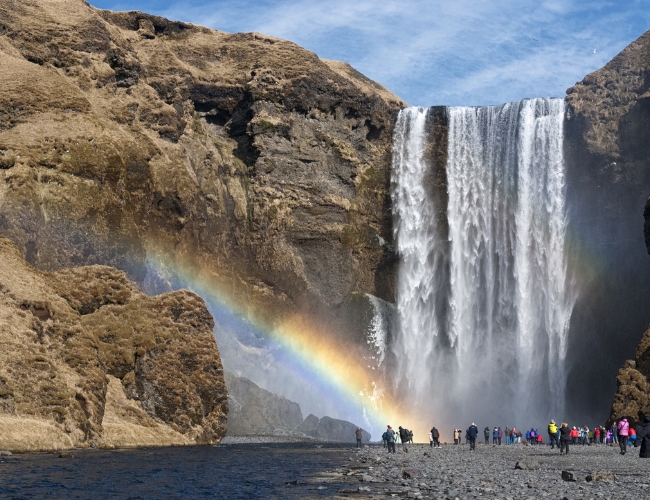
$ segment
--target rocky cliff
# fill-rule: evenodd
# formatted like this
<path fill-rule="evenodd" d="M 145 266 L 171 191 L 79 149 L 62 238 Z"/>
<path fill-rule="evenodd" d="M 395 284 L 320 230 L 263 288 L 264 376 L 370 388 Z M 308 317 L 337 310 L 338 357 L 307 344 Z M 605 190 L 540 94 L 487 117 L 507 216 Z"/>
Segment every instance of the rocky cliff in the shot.
<path fill-rule="evenodd" d="M 567 91 L 568 110 L 565 125 L 565 153 L 567 164 L 567 204 L 569 211 L 569 253 L 571 272 L 578 285 L 579 295 L 571 322 L 571 337 L 569 341 L 567 403 L 569 408 L 581 409 L 572 416 L 581 419 L 591 415 L 604 413 L 607 401 L 602 399 L 602 394 L 612 394 L 615 389 L 613 374 L 626 358 L 632 357 L 640 335 L 650 322 L 650 310 L 646 291 L 650 276 L 650 259 L 647 259 L 643 233 L 643 209 L 650 190 L 650 108 L 650 31 L 625 49 L 603 68 L 587 76 Z"/>
<path fill-rule="evenodd" d="M 257 435 L 281 437 L 289 437 L 295 439 L 314 439 L 333 442 L 356 442 L 355 432 L 358 426 L 350 422 L 333 418 L 326 416 L 320 419 L 312 414 L 303 420 L 302 412 L 298 404 L 261 388 L 251 381 L 243 377 L 239 377 L 225 371 L 225 379 L 228 390 L 228 399 L 229 407 L 227 436 L 240 436 Z M 370 441 L 371 436 L 367 431 L 362 430 L 362 440 L 365 444 Z"/>
<path fill-rule="evenodd" d="M 147 262 L 154 258 L 172 268 L 180 262 L 211 276 L 224 290 L 261 310 L 327 309 L 343 303 L 352 292 L 362 291 L 392 300 L 394 261 L 390 242 L 392 236 L 389 192 L 390 150 L 395 111 L 406 104 L 344 63 L 324 60 L 290 42 L 255 33 L 229 34 L 136 12 L 120 13 L 96 10 L 81 0 L 6 0 L 0 6 L 0 56 L 4 64 L 0 80 L 0 170 L 0 234 L 11 239 L 31 264 L 45 271 L 93 263 L 123 268 L 130 278 L 157 291 L 155 279 L 147 281 Z"/>
<path fill-rule="evenodd" d="M 326 441 L 356 443 L 356 433 L 357 425 L 350 422 L 325 416 L 320 419 L 311 413 L 305 420 L 298 430 L 311 437 Z M 370 442 L 371 434 L 362 429 L 362 442 L 366 443 Z"/>
<path fill-rule="evenodd" d="M 123 272 L 110 267 L 96 266 L 66 269 L 51 273 L 38 271 L 24 261 L 16 247 L 4 238 L 0 238 L 0 405 L 0 449 L 23 450 L 45 450 L 93 446 L 109 447 L 152 446 L 219 442 L 225 433 L 227 397 L 219 353 L 212 333 L 213 321 L 202 299 L 192 293 L 182 290 L 151 298 L 138 291 Z"/>
<path fill-rule="evenodd" d="M 281 396 L 276 395 L 259 387 L 251 381 L 243 377 L 237 377 L 229 372 L 225 372 L 225 378 L 228 391 L 229 410 L 228 421 L 228 435 L 283 435 L 293 433 L 303 421 L 303 416 L 299 405 Z"/>
<path fill-rule="evenodd" d="M 609 422 L 617 421 L 623 417 L 627 417 L 635 424 L 642 424 L 645 416 L 650 415 L 650 328 L 648 328 L 636 348 L 635 359 L 626 361 L 618 373 L 617 380 L 617 391 L 611 408 Z M 644 234 L 647 250 L 650 255 L 650 199 L 648 199 L 644 209 Z"/>

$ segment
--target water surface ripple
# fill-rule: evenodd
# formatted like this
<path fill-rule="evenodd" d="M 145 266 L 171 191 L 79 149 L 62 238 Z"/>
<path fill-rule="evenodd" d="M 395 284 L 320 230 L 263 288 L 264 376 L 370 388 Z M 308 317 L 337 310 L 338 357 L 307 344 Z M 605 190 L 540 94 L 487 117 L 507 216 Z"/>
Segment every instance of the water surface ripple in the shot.
<path fill-rule="evenodd" d="M 0 498 L 23 499 L 43 498 L 52 499 L 153 499 L 188 498 L 226 498 L 230 499 L 330 497 L 343 485 L 319 481 L 318 474 L 338 467 L 348 458 L 351 448 L 340 445 L 323 445 L 320 449 L 313 444 L 286 444 L 239 444 L 233 445 L 127 450 L 83 450 L 73 451 L 74 458 L 58 458 L 58 454 L 24 454 L 0 458 Z"/>

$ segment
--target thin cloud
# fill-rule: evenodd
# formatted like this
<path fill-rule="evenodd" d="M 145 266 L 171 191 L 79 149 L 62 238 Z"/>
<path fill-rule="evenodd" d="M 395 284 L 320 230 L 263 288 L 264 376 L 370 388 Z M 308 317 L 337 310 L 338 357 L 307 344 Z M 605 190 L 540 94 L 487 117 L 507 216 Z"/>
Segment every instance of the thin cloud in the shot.
<path fill-rule="evenodd" d="M 645 0 L 634 0 L 626 2 L 573 0 L 548 0 L 541 3 L 533 0 L 463 0 L 449 1 L 386 0 L 382 2 L 338 0 L 322 1 L 313 0 L 243 1 L 206 0 L 186 2 L 176 0 L 139 2 L 132 0 L 127 7 L 153 11 L 158 14 L 232 32 L 257 31 L 293 41 L 325 58 L 344 60 L 368 76 L 380 82 L 411 104 L 424 105 L 438 104 L 465 105 L 493 104 L 533 96 L 563 96 L 566 88 L 601 66 L 650 26 L 650 11 Z M 112 3 L 108 0 L 97 0 L 103 7 L 124 8 L 124 4 Z"/>

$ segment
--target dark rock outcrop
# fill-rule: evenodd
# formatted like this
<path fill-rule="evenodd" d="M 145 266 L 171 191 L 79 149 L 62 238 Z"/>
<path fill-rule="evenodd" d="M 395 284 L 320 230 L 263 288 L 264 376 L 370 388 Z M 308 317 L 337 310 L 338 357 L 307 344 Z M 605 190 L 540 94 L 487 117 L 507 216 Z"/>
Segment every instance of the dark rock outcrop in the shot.
<path fill-rule="evenodd" d="M 356 437 L 355 432 L 358 427 L 354 424 L 350 422 L 325 416 L 320 419 L 315 429 L 312 431 L 311 435 L 321 440 L 339 442 L 356 442 Z M 367 431 L 363 430 L 362 433 L 362 442 L 368 443 L 372 437 Z"/>
<path fill-rule="evenodd" d="M 650 261 L 647 257 L 642 229 L 644 222 L 641 216 L 650 190 L 650 161 L 647 123 L 650 117 L 650 35 L 649 31 L 631 44 L 603 68 L 587 76 L 567 91 L 567 118 L 565 122 L 565 153 L 567 165 L 567 204 L 569 212 L 569 250 L 570 274 L 577 283 L 579 294 L 571 322 L 571 336 L 569 340 L 567 403 L 573 410 L 572 418 L 582 419 L 605 411 L 605 402 L 599 395 L 614 392 L 613 371 L 627 358 L 631 357 L 639 336 L 650 321 L 647 294 L 642 292 L 650 281 Z"/>
<path fill-rule="evenodd" d="M 225 433 L 227 397 L 219 353 L 212 333 L 213 321 L 202 299 L 185 289 L 151 298 L 139 292 L 122 271 L 103 266 L 82 267 L 50 273 L 35 270 L 22 259 L 16 247 L 4 238 L 0 238 L 0 429 L 0 448 L 19 450 L 39 450 L 94 446 L 149 446 L 219 442 Z"/>
<path fill-rule="evenodd" d="M 248 379 L 235 376 L 229 372 L 225 372 L 225 378 L 228 395 L 229 404 L 228 427 L 227 431 L 228 435 L 280 435 L 293 433 L 303 423 L 303 416 L 299 405 L 281 396 L 276 395 L 259 387 Z"/>
<path fill-rule="evenodd" d="M 334 419 L 326 416 L 320 419 L 311 413 L 303 422 L 302 412 L 299 405 L 281 396 L 274 394 L 259 387 L 248 379 L 225 372 L 225 378 L 228 391 L 229 412 L 228 417 L 228 436 L 235 436 L 256 435 L 305 437 L 319 440 L 337 442 L 356 442 L 355 432 L 358 427 L 354 424 L 346 421 Z M 363 430 L 363 442 L 369 442 L 371 435 Z"/>
<path fill-rule="evenodd" d="M 306 435 L 312 435 L 318 425 L 320 419 L 316 415 L 311 414 L 295 429 L 298 431 Z"/>

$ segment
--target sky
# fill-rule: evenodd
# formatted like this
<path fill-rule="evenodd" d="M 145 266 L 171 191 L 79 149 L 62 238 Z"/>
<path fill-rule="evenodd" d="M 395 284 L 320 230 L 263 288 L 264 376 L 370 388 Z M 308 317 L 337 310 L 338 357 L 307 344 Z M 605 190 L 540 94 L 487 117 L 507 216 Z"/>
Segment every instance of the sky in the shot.
<path fill-rule="evenodd" d="M 650 28 L 650 0 L 419 0 L 93 0 L 89 1 L 94 7 L 115 10 L 137 10 L 234 33 L 255 31 L 290 40 L 314 52 L 321 58 L 346 61 L 367 76 L 381 83 L 411 105 L 490 105 L 531 97 L 563 97 L 567 89 L 589 73 L 600 68 L 625 47 Z"/>

